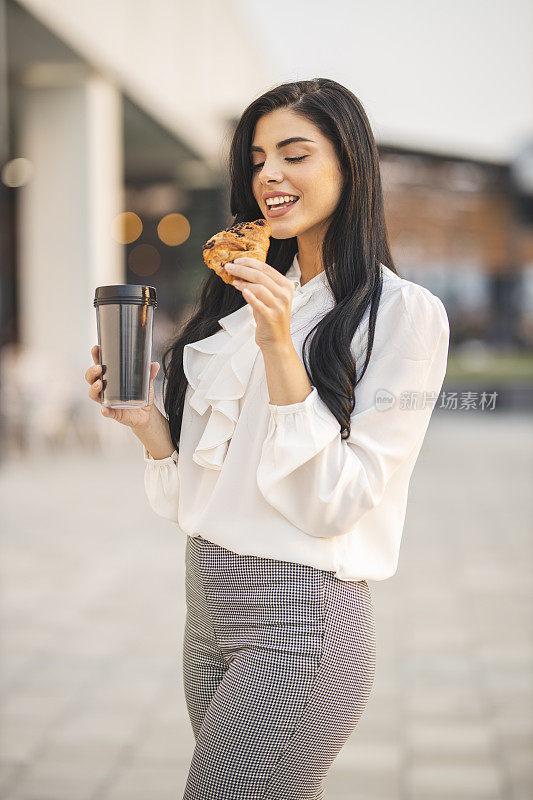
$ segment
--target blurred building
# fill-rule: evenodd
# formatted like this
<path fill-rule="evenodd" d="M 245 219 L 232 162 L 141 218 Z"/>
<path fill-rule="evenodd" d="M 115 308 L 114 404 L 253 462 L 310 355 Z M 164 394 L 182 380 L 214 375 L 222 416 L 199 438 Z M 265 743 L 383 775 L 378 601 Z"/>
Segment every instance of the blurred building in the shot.
<path fill-rule="evenodd" d="M 107 4 L 50 0 L 0 0 L 0 264 L 0 324 L 3 377 L 1 414 L 6 427 L 28 431 L 32 420 L 43 419 L 43 406 L 54 404 L 56 417 L 96 416 L 88 400 L 84 373 L 91 362 L 90 349 L 97 341 L 94 291 L 98 285 L 128 283 L 155 285 L 158 295 L 153 358 L 158 360 L 165 340 L 193 300 L 202 271 L 201 243 L 229 220 L 225 188 L 227 149 L 234 119 L 268 78 L 264 61 L 245 35 L 230 0 L 204 0 L 200 3 L 118 0 Z M 51 396 L 45 381 L 62 387 Z M 220 46 L 238 41 L 238 48 Z"/>
<path fill-rule="evenodd" d="M 264 62 L 243 34 L 237 36 L 239 47 L 221 51 L 221 43 L 235 41 L 241 24 L 230 1 L 209 0 L 199 3 L 137 2 L 86 3 L 81 0 L 1 0 L 0 7 L 2 118 L 0 161 L 2 168 L 1 320 L 2 344 L 15 341 L 39 350 L 61 350 L 79 369 L 88 364 L 89 350 L 96 340 L 94 290 L 97 285 L 130 282 L 156 285 L 160 308 L 176 312 L 192 298 L 201 243 L 228 216 L 222 187 L 230 123 L 267 79 Z M 137 214 L 137 221 L 117 217 L 127 211 Z"/>
<path fill-rule="evenodd" d="M 436 153 L 424 152 L 380 144 L 381 169 L 384 187 L 387 222 L 393 256 L 400 273 L 405 277 L 426 286 L 444 301 L 450 318 L 453 344 L 475 339 L 501 349 L 533 347 L 533 218 L 527 204 L 528 196 L 522 193 L 513 177 L 512 166 Z"/>

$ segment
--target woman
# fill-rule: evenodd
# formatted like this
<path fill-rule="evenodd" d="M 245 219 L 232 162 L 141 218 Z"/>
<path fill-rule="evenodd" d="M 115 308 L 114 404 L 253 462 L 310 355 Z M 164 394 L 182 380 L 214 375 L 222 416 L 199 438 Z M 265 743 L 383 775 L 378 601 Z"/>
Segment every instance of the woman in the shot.
<path fill-rule="evenodd" d="M 279 85 L 249 104 L 235 131 L 230 152 L 231 208 L 235 223 L 266 217 L 273 229 L 266 263 L 243 256 L 226 267 L 237 280 L 232 286 L 210 272 L 201 290 L 198 309 L 162 359 L 167 383 L 164 415 L 154 405 L 152 385 L 147 409 L 124 411 L 101 408 L 103 414 L 131 427 L 144 446 L 146 492 L 152 508 L 186 534 L 186 604 L 183 671 L 186 699 L 196 743 L 183 798 L 314 800 L 323 797 L 323 778 L 363 713 L 374 679 L 376 642 L 372 601 L 367 580 L 385 580 L 396 571 L 410 477 L 445 375 L 450 331 L 443 303 L 428 290 L 397 275 L 388 246 L 377 150 L 366 114 L 356 96 L 333 80 L 318 79 Z M 98 365 L 87 370 L 91 398 L 99 401 Z M 151 364 L 151 382 L 160 366 Z"/>

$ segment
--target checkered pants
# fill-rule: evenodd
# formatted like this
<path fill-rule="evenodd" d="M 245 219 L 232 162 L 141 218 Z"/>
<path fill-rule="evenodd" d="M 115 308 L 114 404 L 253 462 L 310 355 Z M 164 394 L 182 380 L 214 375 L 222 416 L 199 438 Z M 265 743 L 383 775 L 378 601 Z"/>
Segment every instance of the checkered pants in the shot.
<path fill-rule="evenodd" d="M 322 780 L 362 715 L 373 684 L 375 668 L 375 631 L 373 605 L 367 581 L 343 582 L 332 573 L 301 564 L 248 555 L 240 555 L 200 537 L 186 537 L 186 616 L 184 636 L 183 674 L 186 702 L 196 742 L 182 800 L 324 800 Z"/>

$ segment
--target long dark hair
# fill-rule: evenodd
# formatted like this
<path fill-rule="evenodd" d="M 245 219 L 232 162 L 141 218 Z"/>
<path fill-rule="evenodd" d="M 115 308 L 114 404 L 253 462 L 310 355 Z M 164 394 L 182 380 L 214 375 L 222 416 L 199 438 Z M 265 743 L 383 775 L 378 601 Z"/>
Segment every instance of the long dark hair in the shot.
<path fill-rule="evenodd" d="M 367 116 L 361 103 L 352 92 L 334 80 L 318 78 L 281 84 L 258 97 L 244 111 L 234 132 L 229 155 L 232 224 L 262 218 L 262 213 L 252 193 L 252 166 L 250 150 L 256 124 L 260 117 L 279 108 L 287 108 L 311 121 L 333 144 L 345 180 L 340 199 L 324 238 L 322 256 L 325 270 L 336 304 L 306 336 L 303 347 L 304 364 L 311 384 L 339 422 L 343 439 L 350 435 L 350 417 L 355 407 L 354 389 L 366 370 L 373 345 L 376 317 L 382 289 L 381 262 L 397 274 L 390 252 L 386 228 L 378 152 Z M 167 386 L 163 393 L 173 445 L 178 449 L 187 380 L 183 370 L 183 349 L 187 343 L 201 340 L 221 330 L 217 320 L 246 304 L 243 295 L 209 269 L 192 315 L 179 335 L 163 354 L 162 367 Z M 297 237 L 281 240 L 271 239 L 267 262 L 285 275 L 297 251 Z M 356 366 L 351 349 L 352 340 L 366 309 L 370 305 L 366 356 L 360 376 L 356 374 Z M 306 350 L 309 339 L 308 365 Z"/>

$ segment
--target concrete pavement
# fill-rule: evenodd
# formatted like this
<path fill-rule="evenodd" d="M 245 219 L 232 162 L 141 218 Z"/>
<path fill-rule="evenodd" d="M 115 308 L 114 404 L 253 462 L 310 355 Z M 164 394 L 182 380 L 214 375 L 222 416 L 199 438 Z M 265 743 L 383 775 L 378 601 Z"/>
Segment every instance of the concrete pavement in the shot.
<path fill-rule="evenodd" d="M 180 800 L 194 744 L 183 693 L 181 655 L 184 620 L 184 544 L 172 525 L 153 514 L 144 495 L 142 447 L 126 429 L 114 449 L 87 454 L 78 451 L 5 460 L 0 473 L 2 524 L 0 573 L 1 615 L 0 646 L 0 797 L 4 800 Z M 533 425 L 526 416 L 491 412 L 436 412 L 413 477 L 398 573 L 386 582 L 369 582 L 376 611 L 378 662 L 373 692 L 360 723 L 331 768 L 326 781 L 326 800 L 529 800 L 533 795 L 533 570 L 531 480 L 533 473 Z"/>

